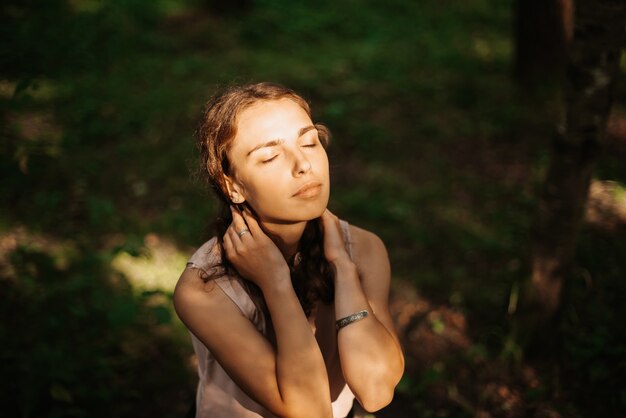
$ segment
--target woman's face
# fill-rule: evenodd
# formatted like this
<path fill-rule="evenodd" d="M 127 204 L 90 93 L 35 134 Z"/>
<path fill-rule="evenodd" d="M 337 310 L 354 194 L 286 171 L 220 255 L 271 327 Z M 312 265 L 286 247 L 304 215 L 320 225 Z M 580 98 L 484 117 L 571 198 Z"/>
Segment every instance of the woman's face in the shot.
<path fill-rule="evenodd" d="M 247 202 L 255 211 L 261 221 L 276 223 L 287 223 L 305 221 L 321 216 L 327 205 L 330 191 L 328 158 L 326 152 L 319 139 L 318 133 L 306 111 L 290 98 L 271 101 L 259 101 L 242 111 L 238 116 L 237 133 L 228 152 L 228 156 L 233 172 L 227 179 L 232 200 L 238 203 Z"/>

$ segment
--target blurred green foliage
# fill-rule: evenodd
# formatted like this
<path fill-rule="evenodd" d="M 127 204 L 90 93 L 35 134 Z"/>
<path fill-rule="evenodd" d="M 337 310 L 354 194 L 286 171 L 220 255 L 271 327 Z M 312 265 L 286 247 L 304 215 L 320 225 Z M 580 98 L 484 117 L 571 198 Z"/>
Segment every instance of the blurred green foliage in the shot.
<path fill-rule="evenodd" d="M 106 258 L 91 252 L 82 253 L 61 268 L 50 255 L 32 248 L 20 247 L 11 253 L 9 264 L 17 281 L 7 279 L 0 281 L 2 323 L 0 333 L 3 343 L 0 356 L 3 365 L 0 395 L 4 415 L 18 417 L 51 416 L 132 416 L 138 413 L 157 415 L 163 410 L 182 414 L 186 411 L 179 406 L 189 399 L 183 390 L 173 390 L 170 381 L 184 382 L 189 376 L 185 364 L 185 352 L 170 331 L 161 327 L 171 327 L 170 298 L 158 291 L 134 295 L 124 277 L 110 271 Z"/>
<path fill-rule="evenodd" d="M 483 367 L 480 359 L 518 358 L 509 340 L 507 308 L 511 292 L 528 274 L 528 236 L 537 188 L 546 166 L 549 142 L 559 110 L 557 95 L 521 91 L 509 81 L 513 2 L 474 0 L 464 2 L 348 1 L 299 2 L 282 0 L 241 1 L 242 9 L 216 9 L 215 2 L 195 0 L 8 0 L 0 8 L 0 233 L 5 244 L 17 229 L 54 243 L 70 242 L 59 251 L 50 246 L 2 245 L 0 280 L 2 401 L 12 416 L 181 416 L 191 401 L 195 382 L 186 361 L 190 350 L 184 330 L 172 316 L 169 291 L 138 293 L 109 263 L 121 250 L 135 256 L 147 252 L 144 238 L 149 232 L 176 242 L 183 251 L 200 244 L 215 205 L 201 185 L 188 179 L 196 164 L 191 133 L 204 101 L 222 84 L 271 79 L 295 88 L 311 100 L 316 119 L 327 124 L 333 132 L 331 155 L 333 185 L 332 208 L 344 218 L 379 233 L 388 246 L 396 279 L 409 280 L 432 303 L 450 305 L 467 315 L 474 351 L 444 365 L 433 365 L 421 376 L 408 376 L 402 387 L 422 416 L 467 416 L 466 407 L 447 409 L 433 401 L 431 388 L 440 384 L 457 399 L 458 366 Z M 577 260 L 579 268 L 566 301 L 563 380 L 565 410 L 578 414 L 626 409 L 626 390 L 618 378 L 624 371 L 625 337 L 618 320 L 624 315 L 624 248 L 612 232 L 585 228 Z M 623 161 L 616 153 L 601 157 L 597 177 L 626 183 Z M 527 399 L 553 401 L 551 392 L 543 386 L 531 390 Z M 623 108 L 624 91 L 618 90 L 618 108 Z"/>

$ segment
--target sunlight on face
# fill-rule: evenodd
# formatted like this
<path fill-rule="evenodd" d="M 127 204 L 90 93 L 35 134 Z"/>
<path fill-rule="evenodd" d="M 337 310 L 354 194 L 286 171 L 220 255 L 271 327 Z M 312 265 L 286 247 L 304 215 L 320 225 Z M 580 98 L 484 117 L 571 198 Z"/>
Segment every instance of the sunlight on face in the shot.
<path fill-rule="evenodd" d="M 254 209 L 261 220 L 269 222 L 283 223 L 307 221 L 319 217 L 327 206 L 330 191 L 328 158 L 325 150 L 319 140 L 318 133 L 306 111 L 290 98 L 272 101 L 259 101 L 238 114 L 237 134 L 228 153 L 233 169 L 233 175 L 226 180 L 230 183 L 231 195 L 245 201 Z"/>

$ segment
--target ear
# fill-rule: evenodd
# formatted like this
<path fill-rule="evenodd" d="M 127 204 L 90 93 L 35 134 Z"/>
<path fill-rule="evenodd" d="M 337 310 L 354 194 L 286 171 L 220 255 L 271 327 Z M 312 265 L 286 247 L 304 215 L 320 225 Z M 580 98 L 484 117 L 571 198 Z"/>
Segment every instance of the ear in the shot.
<path fill-rule="evenodd" d="M 244 191 L 243 185 L 235 179 L 231 178 L 230 176 L 224 175 L 224 180 L 228 191 L 228 195 L 231 201 L 236 204 L 240 204 L 246 201 L 243 191 Z"/>

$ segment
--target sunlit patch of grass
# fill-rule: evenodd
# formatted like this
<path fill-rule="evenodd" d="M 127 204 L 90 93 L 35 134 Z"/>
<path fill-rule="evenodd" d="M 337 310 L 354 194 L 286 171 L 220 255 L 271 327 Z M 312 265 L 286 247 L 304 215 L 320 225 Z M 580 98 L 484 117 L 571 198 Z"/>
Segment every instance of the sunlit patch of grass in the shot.
<path fill-rule="evenodd" d="M 17 83 L 9 80 L 3 79 L 5 80 L 0 80 L 0 98 L 3 99 L 9 99 L 13 96 L 15 89 Z"/>
<path fill-rule="evenodd" d="M 17 280 L 13 267 L 9 260 L 12 253 L 20 248 L 24 248 L 45 253 L 49 256 L 55 268 L 61 270 L 65 270 L 78 253 L 77 247 L 73 241 L 69 240 L 62 240 L 42 234 L 33 232 L 22 226 L 13 226 L 3 231 L 0 235 L 0 276 Z"/>
<path fill-rule="evenodd" d="M 187 262 L 188 256 L 179 250 L 168 240 L 155 234 L 148 234 L 145 238 L 146 253 L 134 256 L 124 251 L 116 255 L 111 262 L 112 267 L 123 274 L 137 291 L 153 291 L 157 290 L 169 293 L 173 292 L 174 287 Z"/>
<path fill-rule="evenodd" d="M 39 103 L 49 102 L 55 99 L 59 92 L 59 84 L 51 79 L 43 78 L 37 78 L 35 79 L 27 79 L 15 84 L 13 94 L 25 94 L 36 102 Z"/>
<path fill-rule="evenodd" d="M 622 207 L 626 207 L 626 186 L 625 186 L 618 182 L 613 182 L 614 184 L 613 197 L 620 202 L 620 206 Z"/>
<path fill-rule="evenodd" d="M 590 224 L 605 230 L 612 230 L 619 226 L 626 225 L 626 187 L 616 181 L 610 181 L 594 179 L 590 186 L 589 195 L 586 210 L 585 218 Z"/>

